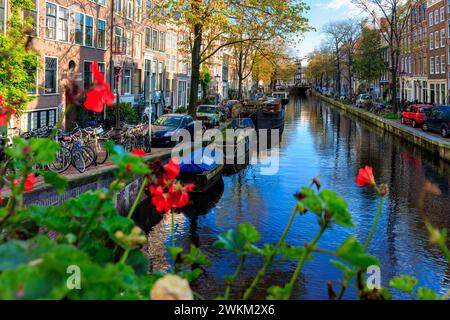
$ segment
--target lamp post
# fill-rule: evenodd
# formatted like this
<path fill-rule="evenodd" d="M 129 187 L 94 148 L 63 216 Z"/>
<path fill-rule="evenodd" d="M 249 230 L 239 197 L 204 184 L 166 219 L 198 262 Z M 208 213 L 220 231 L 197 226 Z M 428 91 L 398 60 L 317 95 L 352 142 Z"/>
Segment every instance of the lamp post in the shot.
<path fill-rule="evenodd" d="M 120 65 L 116 65 L 115 67 L 114 65 L 114 73 L 116 81 L 116 115 L 115 124 L 116 130 L 119 130 L 120 128 L 120 95 L 119 90 L 120 76 L 122 71 L 122 67 Z"/>
<path fill-rule="evenodd" d="M 216 104 L 219 104 L 219 84 L 220 76 L 218 73 L 215 77 L 216 81 Z"/>

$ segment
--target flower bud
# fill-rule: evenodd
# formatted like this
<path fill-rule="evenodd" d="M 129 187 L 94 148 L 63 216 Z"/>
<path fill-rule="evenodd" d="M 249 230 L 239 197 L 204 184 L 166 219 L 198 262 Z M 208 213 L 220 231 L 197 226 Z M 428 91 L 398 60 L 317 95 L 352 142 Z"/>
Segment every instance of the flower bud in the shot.
<path fill-rule="evenodd" d="M 151 299 L 156 300 L 193 300 L 193 295 L 187 280 L 175 275 L 170 274 L 166 274 L 165 276 L 156 281 L 152 288 L 150 292 Z"/>

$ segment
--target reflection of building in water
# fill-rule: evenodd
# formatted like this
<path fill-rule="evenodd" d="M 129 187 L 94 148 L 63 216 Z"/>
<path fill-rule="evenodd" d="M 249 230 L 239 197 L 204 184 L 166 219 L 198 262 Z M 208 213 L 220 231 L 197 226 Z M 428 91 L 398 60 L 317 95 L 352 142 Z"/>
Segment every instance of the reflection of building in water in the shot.
<path fill-rule="evenodd" d="M 152 228 L 148 234 L 148 242 L 144 249 L 145 253 L 151 262 L 152 268 L 151 272 L 162 271 L 169 271 L 171 264 L 166 255 L 165 244 L 171 241 L 171 233 L 172 213 L 164 214 L 162 220 Z M 178 233 L 183 229 L 186 222 L 186 217 L 182 214 L 175 214 L 174 218 L 175 226 L 174 234 L 176 239 Z"/>

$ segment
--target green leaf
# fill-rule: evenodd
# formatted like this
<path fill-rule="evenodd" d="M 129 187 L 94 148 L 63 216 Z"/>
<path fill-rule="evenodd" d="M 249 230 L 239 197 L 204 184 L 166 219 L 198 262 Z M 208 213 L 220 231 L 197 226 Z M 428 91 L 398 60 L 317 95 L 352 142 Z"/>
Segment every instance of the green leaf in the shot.
<path fill-rule="evenodd" d="M 416 278 L 414 277 L 409 276 L 405 275 L 395 277 L 389 281 L 389 286 L 404 292 L 409 293 L 411 294 L 413 291 L 418 282 Z"/>
<path fill-rule="evenodd" d="M 44 179 L 45 183 L 47 183 L 53 186 L 57 191 L 59 195 L 63 195 L 66 188 L 68 184 L 67 178 L 63 176 L 61 176 L 54 172 L 50 171 L 45 171 L 44 174 Z"/>
<path fill-rule="evenodd" d="M 417 299 L 420 300 L 442 300 L 442 298 L 434 291 L 430 289 L 424 287 L 420 287 L 417 291 Z"/>
<path fill-rule="evenodd" d="M 173 262 L 176 262 L 178 257 L 183 251 L 183 249 L 179 247 L 166 246 L 166 249 Z"/>
<path fill-rule="evenodd" d="M 181 275 L 182 277 L 190 282 L 191 282 L 199 278 L 203 272 L 200 268 L 197 268 L 189 272 L 183 273 Z"/>
<path fill-rule="evenodd" d="M 322 213 L 322 204 L 319 198 L 314 192 L 315 191 L 311 188 L 302 188 L 300 192 L 304 197 L 300 202 L 301 202 L 306 209 L 319 215 Z"/>
<path fill-rule="evenodd" d="M 191 264 L 206 265 L 212 264 L 211 263 L 211 262 L 200 250 L 200 249 L 193 245 L 190 246 L 190 251 L 184 257 L 184 261 Z"/>
<path fill-rule="evenodd" d="M 141 250 L 134 250 L 129 253 L 128 259 L 127 257 L 126 263 L 131 266 L 136 274 L 136 275 L 141 276 L 147 275 L 149 271 L 149 261 L 148 259 Z"/>
<path fill-rule="evenodd" d="M 260 238 L 261 238 L 259 233 L 256 229 L 254 225 L 250 224 L 240 224 L 239 226 L 239 230 L 240 234 L 244 236 L 248 242 L 253 243 L 254 243 L 260 240 Z"/>
<path fill-rule="evenodd" d="M 28 140 L 30 145 L 31 145 L 31 149 L 33 153 L 33 159 L 35 163 L 42 164 L 50 164 L 56 159 L 56 155 L 60 148 L 60 144 L 55 141 L 48 138 L 33 138 Z"/>
<path fill-rule="evenodd" d="M 290 298 L 290 292 L 291 294 L 293 288 L 290 284 L 286 284 L 284 287 L 277 286 L 273 286 L 268 289 L 268 294 L 267 299 L 270 300 L 285 300 Z"/>
<path fill-rule="evenodd" d="M 358 268 L 362 269 L 366 269 L 370 266 L 375 265 L 379 265 L 378 260 L 374 257 L 370 255 L 365 254 L 362 246 L 353 235 L 345 240 L 341 246 L 337 250 L 337 254 L 341 259 L 350 264 Z"/>
<path fill-rule="evenodd" d="M 303 246 L 289 246 L 286 244 L 284 242 L 280 249 L 280 253 L 281 253 L 284 259 L 300 260 L 303 256 L 305 254 L 306 250 Z M 308 259 L 312 259 L 312 255 L 309 254 L 307 258 Z"/>
<path fill-rule="evenodd" d="M 346 201 L 342 198 L 338 196 L 335 192 L 328 190 L 324 190 L 319 193 L 320 198 L 324 201 L 325 205 L 325 211 L 332 215 L 333 220 L 338 224 L 345 227 L 355 227 L 351 220 L 351 215 L 348 209 L 348 205 Z"/>

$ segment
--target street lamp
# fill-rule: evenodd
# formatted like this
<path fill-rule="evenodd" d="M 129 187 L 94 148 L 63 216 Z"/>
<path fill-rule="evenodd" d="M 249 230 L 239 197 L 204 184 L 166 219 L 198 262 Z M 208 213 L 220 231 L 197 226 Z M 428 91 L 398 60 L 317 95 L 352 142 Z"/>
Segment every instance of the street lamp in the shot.
<path fill-rule="evenodd" d="M 119 86 L 120 78 L 122 71 L 122 67 L 119 65 L 121 64 L 118 64 L 114 66 L 114 73 L 116 81 L 116 115 L 115 124 L 116 130 L 119 130 L 120 128 L 120 99 Z"/>
<path fill-rule="evenodd" d="M 216 104 L 220 103 L 219 102 L 219 84 L 220 76 L 218 73 L 215 77 L 216 81 Z"/>

